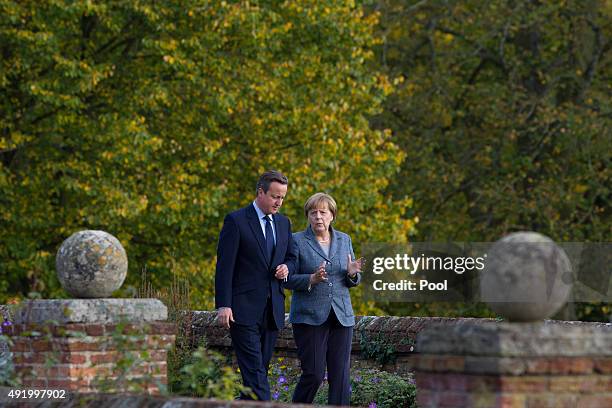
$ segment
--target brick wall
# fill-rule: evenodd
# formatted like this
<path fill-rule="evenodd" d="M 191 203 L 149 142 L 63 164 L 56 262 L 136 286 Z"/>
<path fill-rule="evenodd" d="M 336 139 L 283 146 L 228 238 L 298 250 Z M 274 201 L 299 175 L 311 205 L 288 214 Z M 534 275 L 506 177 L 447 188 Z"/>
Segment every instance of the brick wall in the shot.
<path fill-rule="evenodd" d="M 612 407 L 612 331 L 609 325 L 572 324 L 562 323 L 524 323 L 472 324 L 468 323 L 460 327 L 433 327 L 423 331 L 418 340 L 419 353 L 414 362 L 418 393 L 419 407 L 539 407 Z"/>
<path fill-rule="evenodd" d="M 22 387 L 29 388 L 48 388 L 83 392 L 104 391 L 144 391 L 150 393 L 158 393 L 163 385 L 167 383 L 167 352 L 174 344 L 176 332 L 175 324 L 166 322 L 168 309 L 157 299 L 56 299 L 29 301 L 3 312 L 10 314 L 14 322 L 12 326 L 4 327 L 4 333 L 9 337 L 13 363 Z"/>
<path fill-rule="evenodd" d="M 110 390 L 126 391 L 130 389 L 138 389 L 153 393 L 159 392 L 159 384 L 167 384 L 167 350 L 173 345 L 175 336 L 174 324 L 159 322 L 149 324 L 133 324 L 120 326 L 113 324 L 66 324 L 62 325 L 18 324 L 9 327 L 5 334 L 11 337 L 14 366 L 24 388 L 48 388 L 87 392 L 98 390 Z M 123 378 L 128 368 L 130 377 Z"/>

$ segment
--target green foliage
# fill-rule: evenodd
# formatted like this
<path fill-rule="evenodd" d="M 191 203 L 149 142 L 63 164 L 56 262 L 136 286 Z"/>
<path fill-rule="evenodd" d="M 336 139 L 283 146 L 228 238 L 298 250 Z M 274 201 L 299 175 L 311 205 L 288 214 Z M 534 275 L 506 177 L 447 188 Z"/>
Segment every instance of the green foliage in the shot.
<path fill-rule="evenodd" d="M 412 216 L 419 216 L 418 231 L 412 238 L 416 241 L 494 241 L 513 231 L 534 230 L 559 241 L 609 241 L 612 222 L 612 118 L 611 91 L 612 55 L 610 48 L 612 10 L 609 1 L 506 1 L 502 0 L 449 2 L 444 0 L 424 1 L 380 0 L 375 5 L 381 16 L 379 32 L 384 39 L 377 52 L 378 61 L 397 88 L 385 103 L 385 112 L 374 121 L 377 126 L 392 129 L 394 140 L 406 155 L 400 174 L 388 188 L 391 193 L 415 198 Z M 401 314 L 417 314 L 414 305 L 404 305 Z M 453 313 L 453 307 L 434 306 L 442 315 Z"/>
<path fill-rule="evenodd" d="M 102 229 L 118 237 L 130 257 L 127 284 L 136 287 L 138 271 L 147 268 L 156 287 L 163 287 L 173 272 L 191 281 L 196 308 L 211 308 L 216 242 L 224 214 L 252 201 L 257 177 L 264 169 L 277 168 L 288 174 L 291 187 L 283 211 L 293 219 L 296 231 L 306 226 L 301 207 L 308 196 L 323 189 L 335 196 L 339 204 L 338 228 L 351 234 L 355 243 L 370 241 L 404 241 L 413 221 L 403 217 L 411 202 L 399 193 L 392 197 L 382 194 L 405 156 L 392 141 L 390 132 L 370 130 L 368 117 L 381 112 L 381 103 L 392 88 L 386 77 L 372 69 L 376 15 L 366 15 L 355 1 L 307 0 L 301 2 L 174 0 L 125 2 L 15 1 L 0 0 L 0 113 L 0 231 L 0 302 L 35 289 L 48 297 L 65 297 L 53 272 L 54 253 L 67 236 L 81 229 Z M 358 311 L 374 310 L 371 303 L 356 302 Z"/>
<path fill-rule="evenodd" d="M 420 219 L 418 239 L 422 240 L 493 241 L 514 230 L 535 230 L 560 241 L 606 241 L 610 238 L 612 186 L 612 124 L 609 77 L 612 68 L 610 12 L 604 1 L 474 1 L 450 2 L 439 0 L 427 2 L 380 1 L 381 28 L 384 39 L 378 54 L 379 61 L 398 85 L 395 93 L 386 101 L 384 114 L 376 121 L 392 128 L 396 141 L 407 155 L 400 176 L 389 189 L 401 196 L 408 194 L 416 200 L 414 210 Z"/>
<path fill-rule="evenodd" d="M 379 332 L 373 335 L 369 335 L 364 331 L 360 331 L 360 343 L 361 353 L 364 358 L 374 360 L 382 365 L 395 362 L 396 358 L 397 357 L 395 343 L 391 341 L 383 332 Z M 410 339 L 403 339 L 401 344 L 408 345 L 413 345 L 414 341 Z"/>
<path fill-rule="evenodd" d="M 416 390 L 415 383 L 411 376 L 407 378 L 394 374 L 374 369 L 360 369 L 352 368 L 351 373 L 351 406 L 368 407 L 374 402 L 378 408 L 416 407 Z M 292 365 L 290 361 L 282 357 L 272 362 L 269 372 L 269 377 L 272 399 L 280 402 L 291 403 L 291 399 L 301 373 L 300 368 Z M 328 384 L 326 376 L 314 399 L 314 404 L 326 405 L 328 396 Z"/>
<path fill-rule="evenodd" d="M 10 352 L 10 348 L 12 344 L 10 337 L 3 335 L 0 329 L 0 386 L 5 387 L 15 387 L 19 385 L 19 382 L 15 372 L 12 356 L 12 353 Z"/>
<path fill-rule="evenodd" d="M 227 362 L 225 356 L 206 348 L 203 344 L 199 348 L 192 353 L 188 360 L 184 361 L 185 365 L 181 367 L 179 376 L 172 378 L 172 393 L 176 394 L 194 396 L 205 398 L 214 398 L 226 400 L 232 400 L 241 393 L 249 394 L 249 388 L 242 385 L 240 375 L 231 367 L 226 365 Z"/>
<path fill-rule="evenodd" d="M 411 408 L 416 407 L 416 389 L 414 380 L 412 378 L 406 379 L 394 374 L 373 369 L 355 370 L 351 377 L 351 406 L 385 408 L 391 408 L 400 407 Z M 313 403 L 320 404 L 327 404 L 328 383 L 325 383 L 318 392 Z"/>

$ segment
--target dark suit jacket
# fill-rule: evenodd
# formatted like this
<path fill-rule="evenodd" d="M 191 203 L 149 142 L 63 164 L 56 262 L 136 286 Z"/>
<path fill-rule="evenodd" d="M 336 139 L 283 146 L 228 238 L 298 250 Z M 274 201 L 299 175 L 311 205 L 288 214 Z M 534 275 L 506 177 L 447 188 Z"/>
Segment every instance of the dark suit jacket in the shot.
<path fill-rule="evenodd" d="M 273 215 L 276 238 L 276 245 L 272 260 L 268 259 L 265 248 L 265 240 L 255 208 L 252 203 L 246 207 L 231 213 L 225 217 L 218 244 L 215 283 L 215 307 L 231 307 L 235 322 L 239 324 L 252 325 L 261 321 L 269 294 L 271 298 L 275 324 L 280 329 L 284 326 L 284 290 L 282 281 L 273 277 L 278 264 L 293 262 L 291 225 L 288 218 L 280 214 Z"/>

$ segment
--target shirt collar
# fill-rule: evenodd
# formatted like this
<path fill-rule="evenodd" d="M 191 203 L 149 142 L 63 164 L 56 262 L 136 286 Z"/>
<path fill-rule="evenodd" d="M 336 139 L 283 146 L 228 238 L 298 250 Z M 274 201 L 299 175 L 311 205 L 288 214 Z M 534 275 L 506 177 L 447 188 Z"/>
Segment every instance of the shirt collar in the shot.
<path fill-rule="evenodd" d="M 256 201 L 253 201 L 253 205 L 257 214 L 259 220 L 261 221 L 264 216 L 266 216 L 261 209 L 257 206 Z M 273 218 L 270 214 L 270 218 L 273 222 Z"/>

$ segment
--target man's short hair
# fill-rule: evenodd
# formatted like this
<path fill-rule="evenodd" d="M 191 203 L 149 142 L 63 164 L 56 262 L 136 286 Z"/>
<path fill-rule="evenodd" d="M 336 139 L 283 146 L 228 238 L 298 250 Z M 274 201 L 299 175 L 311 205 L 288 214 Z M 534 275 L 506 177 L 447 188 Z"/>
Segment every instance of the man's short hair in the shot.
<path fill-rule="evenodd" d="M 261 175 L 257 183 L 256 190 L 256 194 L 260 187 L 266 194 L 272 182 L 277 182 L 283 185 L 288 185 L 288 181 L 287 177 L 280 172 L 275 170 L 268 170 Z"/>

